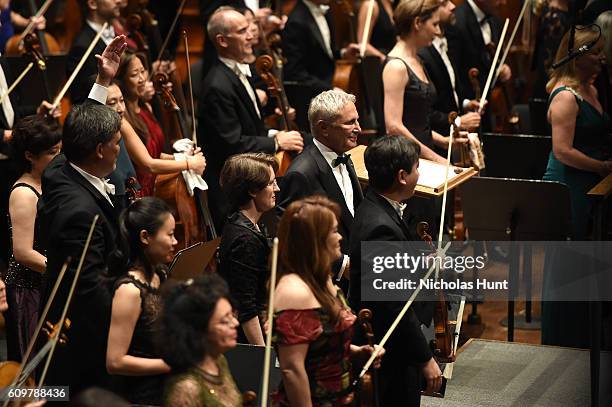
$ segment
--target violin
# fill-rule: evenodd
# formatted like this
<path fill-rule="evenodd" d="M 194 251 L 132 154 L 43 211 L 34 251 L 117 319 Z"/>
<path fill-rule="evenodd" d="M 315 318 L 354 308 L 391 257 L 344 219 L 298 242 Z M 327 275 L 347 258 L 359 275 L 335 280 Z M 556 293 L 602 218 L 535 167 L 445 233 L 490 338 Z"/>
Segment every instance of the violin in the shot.
<path fill-rule="evenodd" d="M 491 91 L 491 95 L 489 99 L 489 103 L 495 120 L 495 132 L 512 133 L 518 133 L 518 128 L 520 120 L 518 114 L 514 111 L 510 96 L 509 84 L 508 82 L 502 83 L 501 82 L 496 84 L 495 88 Z M 493 43 L 487 44 L 487 49 L 492 56 L 495 52 L 497 46 Z"/>
<path fill-rule="evenodd" d="M 435 304 L 434 309 L 434 324 L 435 338 L 433 341 L 433 354 L 437 361 L 443 363 L 450 363 L 455 361 L 454 338 L 454 327 L 457 322 L 451 323 L 448 317 L 448 308 L 443 290 L 438 290 L 438 299 Z M 427 222 L 419 222 L 417 225 L 417 233 L 420 238 L 429 245 L 431 249 L 435 251 L 432 241 L 432 237 L 428 233 L 429 226 Z"/>
<path fill-rule="evenodd" d="M 275 72 L 276 63 L 271 55 L 262 55 L 256 59 L 256 70 L 259 75 L 266 84 L 269 93 L 275 97 L 278 106 L 281 111 L 281 120 L 278 127 L 286 131 L 293 130 L 297 130 L 297 126 L 289 119 L 289 105 L 285 91 L 281 80 L 280 80 L 278 72 Z M 276 158 L 279 164 L 279 167 L 276 173 L 277 176 L 283 176 L 286 172 L 290 165 L 294 157 L 288 152 L 280 151 L 276 153 Z"/>
<path fill-rule="evenodd" d="M 379 407 L 378 394 L 378 383 L 377 370 L 370 368 L 363 376 L 361 380 L 360 393 L 360 407 Z M 365 333 L 368 345 L 374 348 L 375 344 L 375 339 L 371 323 L 372 315 L 372 311 L 368 309 L 361 309 L 358 314 L 358 319 Z"/>
<path fill-rule="evenodd" d="M 24 53 L 24 41 L 25 37 L 33 32 L 36 34 L 42 55 L 59 54 L 61 50 L 55 38 L 47 32 L 40 30 L 34 28 L 34 23 L 30 22 L 23 32 L 12 37 L 7 41 L 5 54 L 11 56 L 18 56 Z M 37 10 L 34 0 L 28 0 L 27 5 L 31 14 L 36 17 L 42 16 L 48 9 L 53 1 L 54 0 L 48 0 Z"/>

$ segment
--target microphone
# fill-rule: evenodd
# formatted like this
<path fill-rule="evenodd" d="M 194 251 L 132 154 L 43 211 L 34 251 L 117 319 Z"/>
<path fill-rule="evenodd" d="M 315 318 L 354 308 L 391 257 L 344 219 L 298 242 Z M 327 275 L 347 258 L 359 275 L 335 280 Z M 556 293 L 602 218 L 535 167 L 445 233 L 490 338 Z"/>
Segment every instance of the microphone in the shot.
<path fill-rule="evenodd" d="M 586 44 L 582 46 L 575 50 L 570 50 L 567 55 L 560 60 L 552 64 L 552 69 L 556 69 L 565 64 L 573 59 L 586 53 L 596 44 L 599 39 L 599 36 L 597 39 Z"/>

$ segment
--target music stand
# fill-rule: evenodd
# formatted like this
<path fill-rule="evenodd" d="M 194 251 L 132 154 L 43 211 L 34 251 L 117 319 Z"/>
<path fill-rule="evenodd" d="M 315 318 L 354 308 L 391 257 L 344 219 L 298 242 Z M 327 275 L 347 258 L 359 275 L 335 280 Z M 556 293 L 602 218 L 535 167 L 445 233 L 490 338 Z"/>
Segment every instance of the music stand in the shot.
<path fill-rule="evenodd" d="M 570 229 L 570 210 L 569 191 L 567 186 L 558 182 L 548 181 L 524 180 L 504 178 L 474 177 L 472 181 L 461 186 L 461 193 L 465 224 L 469 230 L 470 238 L 475 240 L 510 241 L 509 283 L 511 287 L 508 299 L 508 341 L 514 341 L 514 301 L 517 295 L 516 290 L 519 274 L 520 247 L 517 242 L 524 241 L 566 240 Z M 531 286 L 531 276 L 528 275 L 527 287 Z M 529 305 L 532 299 L 526 298 Z M 555 206 L 549 203 L 555 201 Z"/>
<path fill-rule="evenodd" d="M 247 391 L 255 391 L 257 394 L 257 401 L 256 405 L 261 405 L 261 390 L 263 378 L 263 369 L 265 354 L 265 346 L 246 344 L 240 344 L 225 353 L 232 375 L 240 391 L 243 393 Z M 271 392 L 277 389 L 281 379 L 281 374 L 276 353 L 273 348 L 270 355 L 270 375 L 269 388 Z"/>
<path fill-rule="evenodd" d="M 482 137 L 486 166 L 486 176 L 490 177 L 505 178 L 528 179 L 538 180 L 542 178 L 545 172 L 549 154 L 551 150 L 551 137 L 519 134 L 484 133 Z M 520 156 L 520 160 L 516 159 Z"/>
<path fill-rule="evenodd" d="M 215 256 L 220 242 L 220 237 L 206 242 L 201 242 L 186 248 L 178 251 L 172 261 L 169 267 L 169 274 L 170 278 L 181 281 L 193 278 L 205 272 L 207 266 Z"/>

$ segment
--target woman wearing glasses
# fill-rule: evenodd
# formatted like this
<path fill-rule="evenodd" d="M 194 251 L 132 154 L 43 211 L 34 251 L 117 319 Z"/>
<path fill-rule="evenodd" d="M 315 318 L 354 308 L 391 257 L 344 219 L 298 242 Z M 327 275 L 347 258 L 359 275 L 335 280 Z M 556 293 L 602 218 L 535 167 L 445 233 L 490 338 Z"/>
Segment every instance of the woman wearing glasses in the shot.
<path fill-rule="evenodd" d="M 226 283 L 215 274 L 205 274 L 181 284 L 173 285 L 164 291 L 164 305 L 161 320 L 161 328 L 160 343 L 163 343 L 163 358 L 172 367 L 173 375 L 166 383 L 164 406 L 176 406 L 237 407 L 242 406 L 242 398 L 229 370 L 228 364 L 223 354 L 236 346 L 237 330 L 238 322 L 234 315 Z"/>
<path fill-rule="evenodd" d="M 270 241 L 263 226 L 258 224 L 262 214 L 273 208 L 276 203 L 276 194 L 279 190 L 274 176 L 278 166 L 274 156 L 261 153 L 247 153 L 233 156 L 226 161 L 220 175 L 220 185 L 232 208 L 231 213 L 225 223 L 219 250 L 220 259 L 219 272 L 228 283 L 231 295 L 236 301 L 239 321 L 241 325 L 239 332 L 239 341 L 257 345 L 264 345 L 264 337 L 262 327 L 263 322 L 262 317 L 267 298 L 268 260 L 270 249 Z"/>

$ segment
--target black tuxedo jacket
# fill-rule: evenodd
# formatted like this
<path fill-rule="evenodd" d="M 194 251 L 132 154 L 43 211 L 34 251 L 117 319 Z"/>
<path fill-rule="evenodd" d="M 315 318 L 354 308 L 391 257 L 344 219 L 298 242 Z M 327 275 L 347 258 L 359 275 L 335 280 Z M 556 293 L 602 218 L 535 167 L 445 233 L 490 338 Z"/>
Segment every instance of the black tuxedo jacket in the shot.
<path fill-rule="evenodd" d="M 96 44 L 92 52 L 85 62 L 70 88 L 69 93 L 73 104 L 80 103 L 86 100 L 94 80 L 94 76 L 97 72 L 97 61 L 95 57 L 96 54 L 102 54 L 107 45 L 100 39 Z M 67 76 L 70 76 L 75 69 L 87 49 L 97 34 L 85 21 L 82 30 L 76 37 L 68 54 L 66 64 Z"/>
<path fill-rule="evenodd" d="M 370 188 L 367 192 L 361 206 L 357 209 L 351 231 L 350 248 L 351 262 L 349 300 L 351 308 L 356 311 L 366 307 L 373 311 L 373 329 L 378 343 L 386 332 L 403 307 L 404 302 L 390 302 L 378 301 L 366 302 L 361 300 L 361 243 L 368 241 L 399 241 L 414 240 L 405 222 L 399 216 L 389 202 Z M 383 366 L 424 363 L 432 357 L 432 353 L 420 327 L 420 322 L 417 316 L 418 310 L 414 308 L 420 304 L 414 303 L 408 311 L 385 347 L 387 352 L 384 358 Z"/>
<path fill-rule="evenodd" d="M 455 9 L 456 23 L 452 26 L 446 28 L 446 37 L 448 41 L 449 57 L 458 74 L 457 78 L 461 83 L 461 88 L 464 93 L 464 97 L 470 99 L 474 99 L 474 93 L 470 83 L 468 73 L 470 68 L 475 67 L 479 69 L 479 81 L 481 85 L 481 90 L 483 89 L 491 64 L 493 58 L 485 46 L 482 36 L 480 25 L 471 7 L 466 0 Z M 501 34 L 502 25 L 498 17 L 492 17 L 489 21 L 492 37 L 492 41 L 497 44 Z"/>
<path fill-rule="evenodd" d="M 324 42 L 314 18 L 302 0 L 298 0 L 295 6 L 289 15 L 285 28 L 282 33 L 282 39 L 283 53 L 287 60 L 283 70 L 285 81 L 295 81 L 302 85 L 311 88 L 313 96 L 331 88 L 335 69 L 335 58 L 339 58 L 339 52 L 336 48 L 334 37 L 334 27 L 330 12 L 325 16 L 330 30 L 331 46 L 333 58 L 327 53 Z"/>
<path fill-rule="evenodd" d="M 262 120 L 257 114 L 253 103 L 238 76 L 221 61 L 218 62 L 211 68 L 202 84 L 201 96 L 198 102 L 198 120 L 199 128 L 198 135 L 207 159 L 207 166 L 204 176 L 209 188 L 209 202 L 211 211 L 217 230 L 221 230 L 222 224 L 229 213 L 229 208 L 223 195 L 220 190 L 218 179 L 222 167 L 228 157 L 236 154 L 248 152 L 263 152 L 271 154 L 275 152 L 275 143 L 273 138 L 268 137 L 267 130 Z M 256 98 L 260 113 L 263 112 L 258 99 Z"/>
<path fill-rule="evenodd" d="M 305 148 L 292 163 L 281 181 L 278 206 L 283 209 L 287 208 L 292 202 L 311 195 L 323 195 L 340 205 L 341 213 L 339 221 L 338 230 L 342 237 L 341 249 L 344 254 L 348 254 L 350 232 L 353 221 L 353 216 L 349 210 L 344 197 L 331 168 L 316 145 L 312 144 Z M 352 161 L 349 160 L 347 167 L 353 189 L 353 203 L 356 210 L 363 200 L 363 195 Z"/>
<path fill-rule="evenodd" d="M 43 194 L 38 203 L 38 222 L 47 256 L 47 269 L 44 277 L 41 306 L 46 304 L 64 261 L 69 255 L 72 260 L 50 309 L 48 320 L 58 322 L 88 234 L 89 229 L 95 215 L 100 215 L 87 252 L 68 314 L 72 324 L 67 334 L 69 338 L 66 346 L 58 347 L 46 379 L 49 385 L 70 385 L 73 394 L 84 388 L 94 385 L 106 386 L 108 378 L 105 365 L 105 359 L 112 300 L 105 284 L 108 257 L 115 250 L 118 231 L 118 215 L 115 208 L 81 175 L 68 163 L 62 154 L 55 158 L 44 171 L 42 179 Z"/>
<path fill-rule="evenodd" d="M 457 105 L 453 93 L 453 89 L 450 77 L 440 54 L 435 47 L 432 45 L 428 47 L 420 49 L 418 54 L 423 62 L 429 78 L 433 83 L 436 88 L 437 96 L 430 119 L 432 129 L 443 135 L 448 135 L 449 128 L 448 117 L 448 113 L 452 111 L 460 112 L 460 106 Z M 459 103 L 461 103 L 462 95 L 461 83 L 458 79 L 458 73 L 453 67 L 455 75 L 456 81 L 455 91 L 457 92 Z"/>

